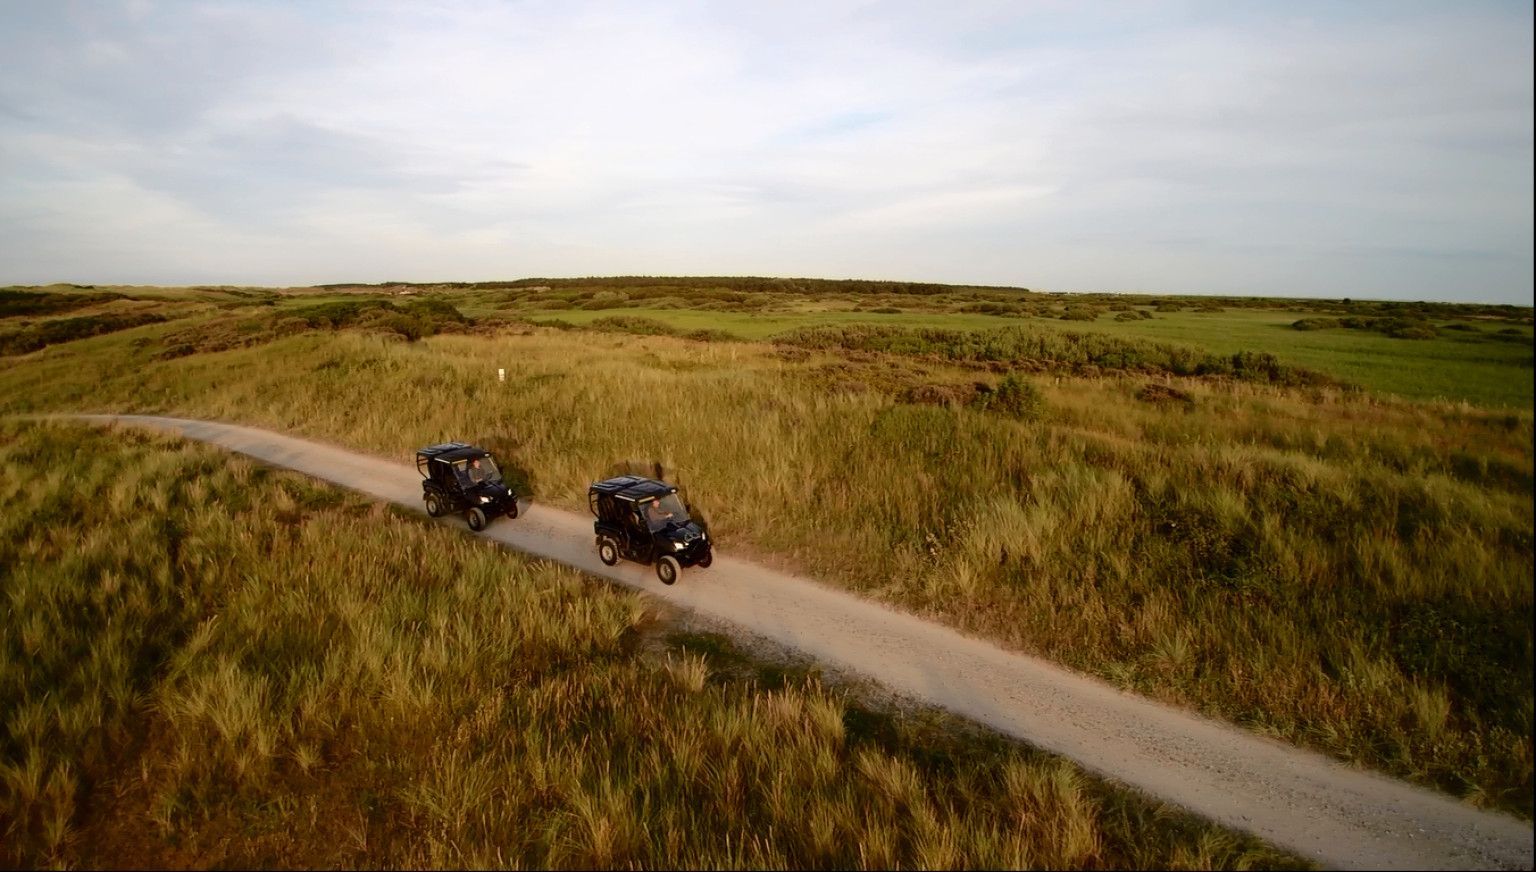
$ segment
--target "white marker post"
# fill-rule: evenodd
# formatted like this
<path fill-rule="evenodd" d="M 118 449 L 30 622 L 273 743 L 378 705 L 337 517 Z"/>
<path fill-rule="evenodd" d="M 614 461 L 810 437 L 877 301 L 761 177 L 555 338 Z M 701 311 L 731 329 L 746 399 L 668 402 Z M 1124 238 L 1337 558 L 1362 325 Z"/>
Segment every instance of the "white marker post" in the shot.
<path fill-rule="evenodd" d="M 505 368 L 498 368 L 498 376 L 499 382 L 504 383 L 506 378 L 505 375 Z"/>

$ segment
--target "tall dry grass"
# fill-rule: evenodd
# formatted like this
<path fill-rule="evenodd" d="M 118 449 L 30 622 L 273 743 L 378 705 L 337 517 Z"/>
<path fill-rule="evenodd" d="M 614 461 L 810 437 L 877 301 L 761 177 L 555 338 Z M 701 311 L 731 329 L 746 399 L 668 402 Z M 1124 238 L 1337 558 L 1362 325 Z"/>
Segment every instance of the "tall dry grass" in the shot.
<path fill-rule="evenodd" d="M 8 411 L 51 408 L 144 410 L 240 421 L 296 432 L 403 459 L 417 445 L 449 438 L 470 438 L 497 447 L 540 500 L 580 510 L 585 484 L 624 459 L 656 460 L 687 486 L 728 550 L 776 561 L 1133 688 L 1489 804 L 1529 815 L 1532 783 L 1532 419 L 1530 413 L 1387 401 L 1337 392 L 1171 380 L 1188 401 L 1148 402 L 1143 380 L 1034 377 L 1046 408 L 1037 421 L 1020 422 L 963 408 L 902 403 L 891 386 L 909 382 L 961 385 L 992 376 L 909 359 L 786 354 L 762 345 L 527 330 L 519 336 L 442 336 L 411 344 L 351 333 L 297 336 L 257 348 L 159 362 L 113 338 L 43 355 L 0 375 Z"/>
<path fill-rule="evenodd" d="M 161 438 L 72 426 L 0 424 L 0 591 L 0 864 L 35 867 L 416 867 L 1003 868 L 1130 867 L 1241 868 L 1298 865 L 1296 860 L 1096 780 L 1067 763 L 964 728 L 936 714 L 882 715 L 807 676 L 762 672 L 716 637 L 670 636 L 641 598 L 302 479 Z"/>

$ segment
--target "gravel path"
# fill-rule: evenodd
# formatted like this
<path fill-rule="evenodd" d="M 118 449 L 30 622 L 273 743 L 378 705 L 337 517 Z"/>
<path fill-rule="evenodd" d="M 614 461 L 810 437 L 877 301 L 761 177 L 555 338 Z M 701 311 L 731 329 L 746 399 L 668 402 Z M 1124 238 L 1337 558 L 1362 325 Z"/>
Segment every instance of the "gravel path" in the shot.
<path fill-rule="evenodd" d="M 596 557 L 590 518 L 534 504 L 518 520 L 497 519 L 480 535 L 634 588 L 793 648 L 835 669 L 866 676 L 894 691 L 948 709 L 1227 826 L 1249 832 L 1330 867 L 1353 869 L 1533 868 L 1532 825 L 1503 814 L 1479 811 L 1439 794 L 1394 779 L 1349 768 L 1326 757 L 1124 692 L 1098 681 L 832 588 L 727 556 L 729 545 L 709 570 L 689 569 L 672 588 L 660 585 L 650 568 L 627 562 L 607 568 Z M 224 424 L 145 416 L 92 415 L 81 419 L 154 428 L 218 446 L 421 511 L 420 477 L 410 466 L 268 431 Z M 462 519 L 454 517 L 441 522 L 467 531 Z"/>

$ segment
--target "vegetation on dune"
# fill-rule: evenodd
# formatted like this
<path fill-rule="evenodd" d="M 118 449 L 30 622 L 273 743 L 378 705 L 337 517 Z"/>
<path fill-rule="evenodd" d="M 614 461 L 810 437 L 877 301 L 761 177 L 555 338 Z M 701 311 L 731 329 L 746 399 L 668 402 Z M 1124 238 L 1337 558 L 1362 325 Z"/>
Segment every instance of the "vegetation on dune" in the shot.
<path fill-rule="evenodd" d="M 1352 317 L 1338 318 L 1312 317 L 1298 320 L 1292 324 L 1294 329 L 1306 331 L 1335 328 L 1370 330 L 1396 338 L 1409 339 L 1432 339 L 1439 335 L 1437 328 L 1424 317 Z M 1462 322 L 1449 327 L 1465 329 L 1471 326 Z"/>
<path fill-rule="evenodd" d="M 655 458 L 686 484 L 728 550 L 777 556 L 814 575 L 1148 693 L 1528 816 L 1532 784 L 1532 417 L 1530 411 L 1388 401 L 1331 388 L 1127 373 L 1086 377 L 978 370 L 960 353 L 903 353 L 911 335 L 871 333 L 887 350 L 683 341 L 677 337 L 519 329 L 495 335 L 441 335 L 410 344 L 360 332 L 307 332 L 253 347 L 159 361 L 154 330 L 86 341 L 0 373 L 0 411 L 72 409 L 164 412 L 269 426 L 400 458 L 419 445 L 454 437 L 491 443 L 529 471 L 536 498 L 579 510 L 590 478 L 625 458 Z"/>
<path fill-rule="evenodd" d="M 582 303 L 602 294 L 611 299 L 645 300 L 665 297 L 738 301 L 752 297 L 874 298 L 887 297 L 912 303 L 925 298 L 942 298 L 974 306 L 1015 306 L 1041 303 L 1113 310 L 1136 306 L 1155 307 L 1169 311 L 1194 310 L 1220 311 L 1226 308 L 1304 310 L 1325 314 L 1414 318 L 1489 318 L 1531 322 L 1530 308 L 1499 304 L 1416 302 L 1407 301 L 1120 293 L 1039 293 L 1022 287 L 941 284 L 919 282 L 756 277 L 674 277 L 620 276 L 569 278 L 529 278 L 501 281 L 420 283 L 334 284 L 316 286 L 323 290 L 425 291 L 442 292 L 498 292 L 501 303 L 555 298 Z"/>
<path fill-rule="evenodd" d="M 376 330 L 401 336 L 411 341 L 442 332 L 461 331 L 471 322 L 451 304 L 437 299 L 420 299 L 398 304 L 385 300 L 365 300 L 327 303 L 291 309 L 277 316 L 276 328 L 279 333 L 292 332 L 300 324 L 310 328 L 337 329 L 352 327 Z"/>
<path fill-rule="evenodd" d="M 611 316 L 594 320 L 588 325 L 591 329 L 639 335 L 660 335 L 677 336 L 698 341 L 733 341 L 736 337 L 723 331 L 706 329 L 690 330 L 686 331 L 673 328 L 663 322 L 647 318 L 632 316 Z"/>
<path fill-rule="evenodd" d="M 110 292 L 70 293 L 0 289 L 0 318 L 53 315 L 116 300 L 127 299 L 123 294 Z"/>
<path fill-rule="evenodd" d="M 1095 374 L 1100 371 L 1123 371 L 1184 376 L 1224 376 L 1249 381 L 1298 386 L 1339 385 L 1322 374 L 1281 364 L 1272 354 L 1253 352 L 1222 356 L 1201 353 L 1183 347 L 1084 333 L 1048 331 L 1023 326 L 984 331 L 918 330 L 868 325 L 808 328 L 773 337 L 775 343 L 819 350 L 861 351 L 936 357 L 946 361 L 1003 365 L 1010 369 Z"/>
<path fill-rule="evenodd" d="M 1529 309 L 1326 301 L 1234 302 L 1166 298 L 1088 298 L 1073 304 L 1099 310 L 1093 321 L 1061 322 L 1061 298 L 1002 289 L 794 288 L 785 281 L 539 280 L 402 297 L 203 291 L 204 314 L 71 343 L 0 370 L 0 412 L 64 409 L 168 412 L 271 426 L 396 457 L 427 441 L 466 437 L 491 444 L 530 472 L 536 498 L 579 509 L 587 480 L 622 458 L 654 458 L 684 481 L 729 549 L 781 558 L 801 570 L 1139 690 L 1529 817 L 1532 786 L 1532 495 L 1531 334 Z M 1408 385 L 1421 396 L 1488 397 L 1488 404 L 1403 402 L 1332 386 L 1316 372 L 1351 382 Z M 1427 323 L 1439 336 L 1404 342 L 1390 332 Z M 1298 314 L 1323 321 L 1314 330 L 1292 329 Z M 771 344 L 717 340 L 779 334 Z"/>
<path fill-rule="evenodd" d="M 413 301 L 399 306 L 389 301 L 367 299 L 314 304 L 277 311 L 263 311 L 255 315 L 236 315 L 189 324 L 166 338 L 156 355 L 159 360 L 261 345 L 309 330 L 355 329 L 397 337 L 412 341 L 445 332 L 466 332 L 474 323 L 449 303 L 433 299 Z"/>
<path fill-rule="evenodd" d="M 763 339 L 790 331 L 875 325 L 910 329 L 995 330 L 1027 321 L 1039 333 L 1087 333 L 1130 342 L 1182 347 L 1184 358 L 1229 362 L 1240 355 L 1260 360 L 1268 354 L 1284 372 L 1317 373 L 1336 381 L 1421 399 L 1447 398 L 1528 408 L 1533 391 L 1530 307 L 1345 300 L 1218 298 L 1096 294 L 1040 294 L 1019 289 L 873 283 L 821 283 L 810 280 L 616 278 L 507 281 L 485 289 L 436 285 L 430 289 L 474 316 L 496 313 L 564 328 L 614 329 L 610 318 L 638 319 L 627 332 L 686 335 L 708 329 L 714 338 Z M 1348 331 L 1306 330 L 1307 326 L 1335 321 L 1375 326 Z"/>
<path fill-rule="evenodd" d="M 109 433 L 77 425 L 0 423 L 0 590 L 0 865 L 152 867 L 1266 868 L 1304 863 L 1088 776 L 1072 765 L 965 727 L 934 713 L 880 714 L 810 675 L 756 667 L 719 638 L 669 632 L 637 595 L 586 582 L 575 572 L 501 551 L 425 519 L 408 518 L 293 474 L 270 472 L 212 449 L 133 432 Z"/>
<path fill-rule="evenodd" d="M 11 356 L 29 353 L 48 346 L 165 321 L 163 316 L 149 312 L 130 312 L 132 313 L 91 315 L 40 321 L 10 332 L 0 333 L 0 356 Z"/>

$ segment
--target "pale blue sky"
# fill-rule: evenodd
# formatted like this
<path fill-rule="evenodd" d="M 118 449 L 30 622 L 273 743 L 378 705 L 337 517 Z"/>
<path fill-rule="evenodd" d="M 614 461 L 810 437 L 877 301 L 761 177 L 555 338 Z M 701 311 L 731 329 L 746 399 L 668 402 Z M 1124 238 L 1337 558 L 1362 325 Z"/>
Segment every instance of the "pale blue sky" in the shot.
<path fill-rule="evenodd" d="M 0 4 L 0 282 L 305 284 L 331 281 L 454 280 L 622 274 L 852 277 L 1094 290 L 1533 302 L 1532 4 L 1526 3 L 1255 3 L 887 2 L 739 3 L 415 2 L 411 3 L 99 2 Z"/>

